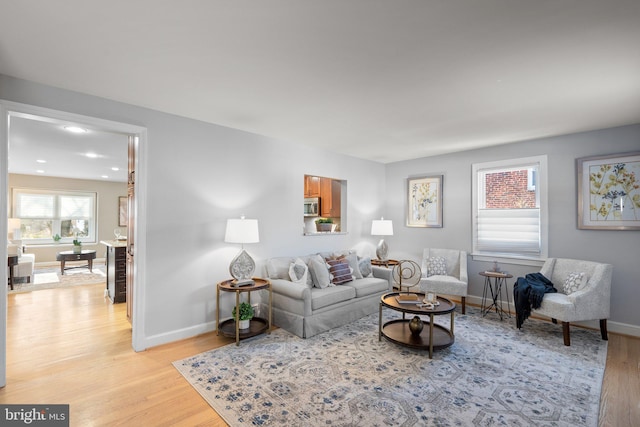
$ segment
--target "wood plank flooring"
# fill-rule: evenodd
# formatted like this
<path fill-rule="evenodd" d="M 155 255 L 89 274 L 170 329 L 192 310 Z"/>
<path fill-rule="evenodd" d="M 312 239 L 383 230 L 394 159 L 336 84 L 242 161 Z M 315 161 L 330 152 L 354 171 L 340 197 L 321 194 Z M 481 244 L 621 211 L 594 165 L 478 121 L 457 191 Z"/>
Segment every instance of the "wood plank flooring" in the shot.
<path fill-rule="evenodd" d="M 0 402 L 22 404 L 70 404 L 71 426 L 227 426 L 224 422 L 171 365 L 173 361 L 230 343 L 233 340 L 211 333 L 136 353 L 131 348 L 131 332 L 123 304 L 112 304 L 103 297 L 103 285 L 90 285 L 9 295 L 8 302 L 7 385 L 0 390 Z M 640 339 L 611 334 L 601 402 L 600 426 L 632 427 L 638 425 L 640 411 Z"/>

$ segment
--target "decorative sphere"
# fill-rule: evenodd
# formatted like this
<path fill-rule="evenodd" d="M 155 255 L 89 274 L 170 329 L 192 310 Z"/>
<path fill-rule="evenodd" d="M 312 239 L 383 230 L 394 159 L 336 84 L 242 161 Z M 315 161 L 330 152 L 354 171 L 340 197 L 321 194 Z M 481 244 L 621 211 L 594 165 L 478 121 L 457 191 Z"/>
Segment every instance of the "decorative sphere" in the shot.
<path fill-rule="evenodd" d="M 414 335 L 418 335 L 422 332 L 424 325 L 422 321 L 419 316 L 414 316 L 414 317 L 409 323 L 409 328 L 412 334 Z"/>

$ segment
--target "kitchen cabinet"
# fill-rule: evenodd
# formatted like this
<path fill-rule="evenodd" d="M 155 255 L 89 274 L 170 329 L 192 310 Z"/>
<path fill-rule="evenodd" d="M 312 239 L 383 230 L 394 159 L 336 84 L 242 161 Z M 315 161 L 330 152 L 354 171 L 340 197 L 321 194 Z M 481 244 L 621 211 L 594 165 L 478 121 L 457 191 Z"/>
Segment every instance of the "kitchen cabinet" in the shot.
<path fill-rule="evenodd" d="M 324 217 L 339 218 L 341 215 L 341 183 L 340 181 L 322 177 L 320 180 L 320 200 L 321 216 Z"/>
<path fill-rule="evenodd" d="M 316 176 L 305 175 L 304 180 L 304 197 L 320 197 L 320 188 L 321 178 Z"/>
<path fill-rule="evenodd" d="M 108 296 L 113 303 L 121 303 L 126 302 L 126 252 L 127 247 L 126 242 L 115 241 L 102 242 L 107 247 L 106 258 L 107 288 Z"/>

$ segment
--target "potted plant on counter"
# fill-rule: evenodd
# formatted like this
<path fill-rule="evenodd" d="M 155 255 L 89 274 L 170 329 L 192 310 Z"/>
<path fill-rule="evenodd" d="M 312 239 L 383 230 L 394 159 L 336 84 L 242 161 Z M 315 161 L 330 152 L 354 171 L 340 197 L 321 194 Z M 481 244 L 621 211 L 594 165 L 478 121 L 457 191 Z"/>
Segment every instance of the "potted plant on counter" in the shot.
<path fill-rule="evenodd" d="M 253 308 L 250 303 L 245 302 L 241 302 L 239 308 L 239 329 L 248 329 L 250 326 L 250 320 L 254 317 L 254 312 Z M 235 320 L 236 318 L 236 307 L 234 307 L 232 311 L 232 315 Z"/>
<path fill-rule="evenodd" d="M 333 227 L 333 219 L 331 218 L 320 218 L 315 221 L 316 227 L 317 232 L 331 232 Z"/>

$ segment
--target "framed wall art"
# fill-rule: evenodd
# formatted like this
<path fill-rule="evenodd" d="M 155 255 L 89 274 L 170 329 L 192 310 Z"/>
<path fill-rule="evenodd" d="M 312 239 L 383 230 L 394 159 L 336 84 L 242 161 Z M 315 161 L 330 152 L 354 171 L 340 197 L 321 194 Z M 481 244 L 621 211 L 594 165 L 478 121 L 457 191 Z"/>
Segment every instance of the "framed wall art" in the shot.
<path fill-rule="evenodd" d="M 432 227 L 434 228 L 443 227 L 442 214 L 442 201 L 443 175 L 432 175 L 434 176 L 410 177 L 407 180 L 407 226 L 412 227 Z"/>
<path fill-rule="evenodd" d="M 125 196 L 120 196 L 119 198 L 118 213 L 118 226 L 125 227 L 128 225 L 128 208 L 127 197 Z"/>
<path fill-rule="evenodd" d="M 578 229 L 620 230 L 640 230 L 640 152 L 628 153 L 603 156 L 580 158 L 576 160 L 578 179 Z"/>

